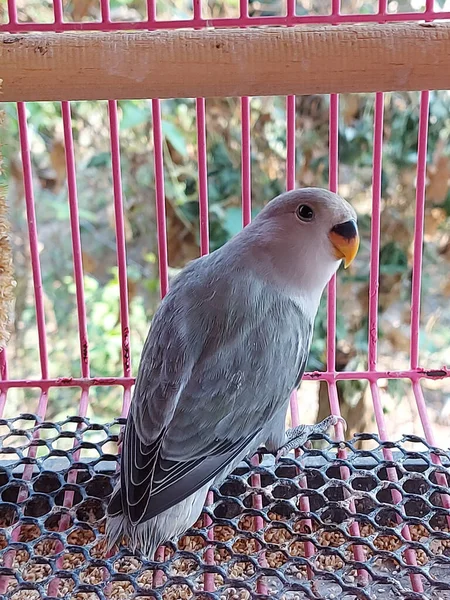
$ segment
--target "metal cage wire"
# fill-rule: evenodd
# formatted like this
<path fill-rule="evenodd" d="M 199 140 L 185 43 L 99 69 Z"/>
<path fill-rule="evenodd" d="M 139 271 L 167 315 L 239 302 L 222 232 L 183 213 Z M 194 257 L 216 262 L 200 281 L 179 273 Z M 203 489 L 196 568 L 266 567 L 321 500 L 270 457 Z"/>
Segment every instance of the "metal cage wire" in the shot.
<path fill-rule="evenodd" d="M 70 101 L 61 102 L 79 335 L 81 377 L 50 378 L 48 347 L 25 103 L 17 102 L 17 108 L 38 335 L 41 380 L 9 379 L 6 352 L 1 352 L 0 417 L 4 414 L 9 388 L 32 387 L 41 391 L 35 415 L 24 415 L 30 426 L 17 428 L 15 419 L 2 419 L 9 433 L 2 437 L 4 450 L 16 455 L 0 474 L 2 494 L 2 595 L 15 598 L 54 597 L 95 598 L 149 597 L 160 598 L 346 598 L 450 598 L 447 550 L 450 546 L 450 499 L 447 494 L 449 455 L 437 450 L 420 383 L 423 378 L 436 379 L 450 376 L 449 368 L 421 369 L 419 362 L 419 333 L 429 102 L 429 91 L 422 91 L 420 100 L 410 338 L 410 369 L 405 371 L 381 371 L 377 370 L 378 305 L 384 93 L 378 92 L 375 97 L 370 271 L 368 371 L 336 372 L 336 278 L 329 283 L 327 295 L 327 371 L 306 373 L 304 379 L 327 381 L 331 413 L 340 415 L 336 384 L 340 379 L 368 379 L 379 436 L 365 436 L 376 443 L 372 452 L 357 451 L 352 442 L 344 442 L 342 424 L 336 425 L 336 442 L 327 438 L 327 450 L 309 451 L 277 467 L 255 458 L 235 474 L 221 489 L 210 492 L 202 523 L 196 523 L 194 546 L 160 548 L 156 563 L 129 557 L 124 549 L 119 556 L 105 557 L 94 551 L 102 533 L 101 519 L 112 473 L 104 465 L 115 462 L 103 444 L 118 442 L 109 426 L 97 426 L 86 420 L 91 386 L 121 386 L 123 399 L 119 425 L 127 415 L 133 382 L 130 363 L 127 264 L 117 101 L 108 100 L 122 344 L 122 376 L 105 378 L 91 377 Z M 161 29 L 279 25 L 450 19 L 450 12 L 436 11 L 433 0 L 427 0 L 424 12 L 389 13 L 387 0 L 380 0 L 374 14 L 342 14 L 339 0 L 332 0 L 330 15 L 296 15 L 296 0 L 287 0 L 286 15 L 250 18 L 247 0 L 239 0 L 239 18 L 203 18 L 201 0 L 194 0 L 191 20 L 157 20 L 155 0 L 147 0 L 147 19 L 128 23 L 111 20 L 109 0 L 100 0 L 101 22 L 65 22 L 63 0 L 53 0 L 54 23 L 18 22 L 16 0 L 7 0 L 8 23 L 0 25 L 0 32 Z M 378 381 L 387 378 L 410 379 L 424 434 L 424 452 L 410 452 L 388 440 Z M 152 111 L 159 275 L 162 298 L 169 286 L 164 179 L 163 140 L 160 100 L 152 99 Z M 200 243 L 201 255 L 209 252 L 205 98 L 196 98 Z M 251 158 L 250 97 L 241 98 L 241 141 L 242 217 L 244 227 L 251 219 Z M 78 417 L 55 425 L 45 421 L 49 391 L 66 385 L 80 389 Z M 339 95 L 331 94 L 329 118 L 329 188 L 337 192 Z M 51 447 L 53 438 L 41 437 L 46 428 L 54 432 L 54 440 L 65 434 L 73 438 L 73 451 L 64 453 L 69 466 L 48 465 L 36 455 L 41 444 Z M 295 96 L 286 97 L 287 190 L 295 187 Z M 83 463 L 83 452 L 89 445 L 85 438 L 91 430 L 104 430 L 105 442 L 94 446 L 100 457 Z M 23 450 L 8 449 L 7 436 L 20 434 L 27 438 Z M 293 394 L 290 405 L 293 427 L 300 423 L 297 401 Z M 38 577 L 27 577 L 29 567 L 38 564 Z M 194 561 L 188 570 L 179 569 L 179 561 Z M 82 555 L 74 564 L 67 561 L 67 554 Z M 276 528 L 283 541 L 276 541 L 269 533 Z M 302 546 L 295 551 L 289 542 L 294 538 Z M 46 555 L 39 546 L 47 542 L 51 549 Z M 73 422 L 76 428 L 70 433 L 64 428 Z M 282 557 L 280 564 L 271 557 L 278 552 Z M 403 441 L 420 442 L 411 435 Z M 331 568 L 323 568 L 331 556 Z M 422 464 L 412 469 L 415 459 Z M 251 528 L 241 522 L 250 519 Z M 229 553 L 231 563 L 222 556 Z"/>

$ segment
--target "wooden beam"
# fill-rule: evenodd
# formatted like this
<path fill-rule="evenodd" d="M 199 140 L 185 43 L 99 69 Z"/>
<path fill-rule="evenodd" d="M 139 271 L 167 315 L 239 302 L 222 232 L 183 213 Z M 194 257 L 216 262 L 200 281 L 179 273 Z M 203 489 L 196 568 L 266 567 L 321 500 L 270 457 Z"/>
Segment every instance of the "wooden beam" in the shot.
<path fill-rule="evenodd" d="M 2 81 L 0 100 L 7 101 L 84 100 L 147 98 L 242 96 L 418 90 L 427 89 L 450 89 L 450 23 L 428 24 L 390 24 L 325 26 L 300 26 L 289 28 L 271 28 L 165 31 L 130 33 L 67 33 L 0 35 L 0 77 Z"/>

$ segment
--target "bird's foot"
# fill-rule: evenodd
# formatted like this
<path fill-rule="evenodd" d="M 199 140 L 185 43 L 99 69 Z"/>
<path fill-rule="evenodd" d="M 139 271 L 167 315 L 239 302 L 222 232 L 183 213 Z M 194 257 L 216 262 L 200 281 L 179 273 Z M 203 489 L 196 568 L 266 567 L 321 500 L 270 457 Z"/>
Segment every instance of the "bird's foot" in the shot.
<path fill-rule="evenodd" d="M 307 440 L 311 435 L 324 433 L 339 422 L 343 423 L 344 431 L 348 428 L 346 422 L 342 417 L 331 415 L 319 423 L 314 425 L 301 425 L 286 431 L 286 442 L 278 451 L 276 457 L 277 460 L 287 454 L 292 450 L 300 448 Z"/>

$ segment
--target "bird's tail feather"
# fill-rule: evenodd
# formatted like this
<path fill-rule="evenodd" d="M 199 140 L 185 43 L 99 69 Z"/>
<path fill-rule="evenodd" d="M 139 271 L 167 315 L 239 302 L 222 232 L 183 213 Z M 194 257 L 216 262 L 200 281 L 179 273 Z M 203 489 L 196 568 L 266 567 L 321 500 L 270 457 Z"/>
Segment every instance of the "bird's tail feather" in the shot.
<path fill-rule="evenodd" d="M 123 536 L 126 535 L 127 525 L 127 519 L 124 514 L 120 514 L 113 517 L 109 515 L 106 521 L 106 528 L 105 532 L 107 540 L 107 551 L 110 552 L 115 544 L 119 544 Z"/>

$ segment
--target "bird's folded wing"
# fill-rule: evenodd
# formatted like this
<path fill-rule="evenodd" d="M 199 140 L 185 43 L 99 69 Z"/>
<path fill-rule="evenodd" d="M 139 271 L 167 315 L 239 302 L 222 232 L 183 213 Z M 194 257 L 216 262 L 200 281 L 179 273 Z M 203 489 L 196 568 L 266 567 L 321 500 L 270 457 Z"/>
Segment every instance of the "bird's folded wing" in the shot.
<path fill-rule="evenodd" d="M 244 451 L 255 434 L 235 440 L 226 440 L 217 443 L 211 454 L 191 460 L 179 461 L 167 460 L 162 457 L 160 444 L 156 443 L 150 446 L 143 444 L 137 435 L 133 422 L 129 421 L 127 426 L 125 459 L 126 463 L 122 466 L 124 476 L 122 484 L 125 495 L 122 499 L 125 503 L 128 516 L 133 524 L 145 521 L 155 516 L 177 504 L 201 488 L 220 472 L 223 468 Z"/>
<path fill-rule="evenodd" d="M 259 297 L 261 286 L 251 298 L 252 289 L 237 301 L 229 300 L 230 310 L 223 311 L 227 290 L 218 292 L 216 306 L 211 298 L 206 306 L 195 302 L 195 293 L 184 300 L 183 310 L 179 309 L 179 295 L 168 299 L 155 317 L 143 354 L 122 448 L 121 492 L 112 498 L 108 511 L 111 516 L 123 510 L 133 524 L 148 520 L 190 496 L 210 481 L 235 459 L 243 454 L 280 409 L 294 387 L 309 344 L 310 323 L 304 325 L 296 307 L 289 303 L 281 306 L 278 298 Z M 260 308 L 256 313 L 253 309 L 255 301 Z M 188 323 L 193 323 L 197 326 L 189 331 Z"/>

